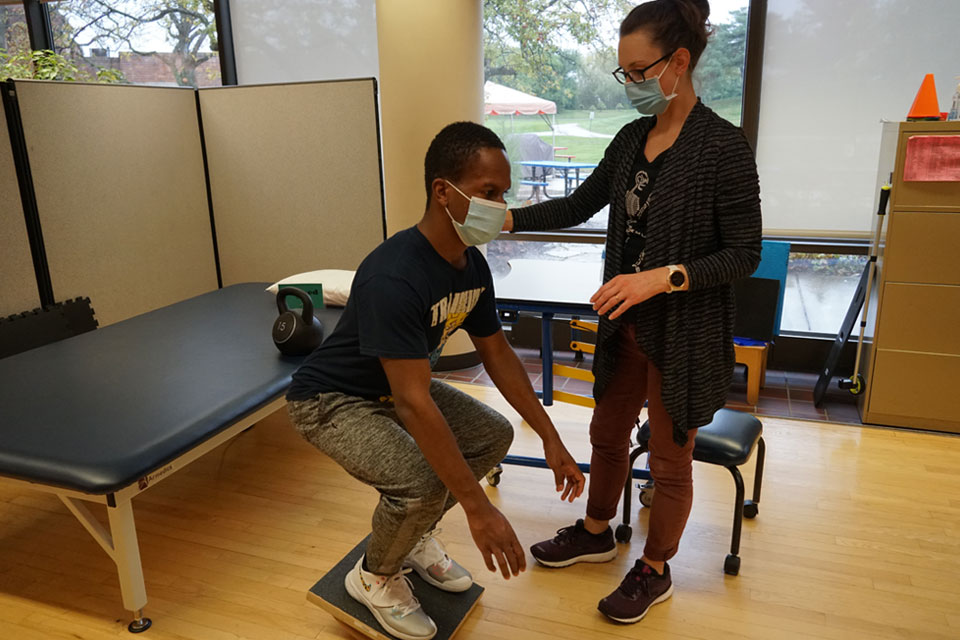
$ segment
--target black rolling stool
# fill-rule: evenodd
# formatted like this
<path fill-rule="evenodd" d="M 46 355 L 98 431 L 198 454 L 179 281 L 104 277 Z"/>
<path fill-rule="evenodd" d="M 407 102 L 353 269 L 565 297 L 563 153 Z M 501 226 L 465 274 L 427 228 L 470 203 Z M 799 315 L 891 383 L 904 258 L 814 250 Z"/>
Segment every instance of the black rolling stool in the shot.
<path fill-rule="evenodd" d="M 743 516 L 749 519 L 757 516 L 765 453 L 765 446 L 762 436 L 762 423 L 752 415 L 724 408 L 717 411 L 712 422 L 698 429 L 693 456 L 694 460 L 723 466 L 731 472 L 736 486 L 736 498 L 731 548 L 724 562 L 724 572 L 730 575 L 737 575 L 740 567 L 739 549 Z M 631 519 L 631 499 L 633 479 L 629 477 L 624 487 L 623 522 L 617 527 L 615 535 L 618 542 L 628 542 L 632 536 Z M 744 482 L 738 468 L 749 459 L 756 445 L 758 449 L 752 500 L 745 500 Z M 637 458 L 648 451 L 648 443 L 650 435 L 649 423 L 645 422 L 637 431 L 638 446 L 630 452 L 630 469 L 634 465 Z M 647 508 L 653 503 L 654 483 L 649 482 L 641 486 L 640 501 Z"/>

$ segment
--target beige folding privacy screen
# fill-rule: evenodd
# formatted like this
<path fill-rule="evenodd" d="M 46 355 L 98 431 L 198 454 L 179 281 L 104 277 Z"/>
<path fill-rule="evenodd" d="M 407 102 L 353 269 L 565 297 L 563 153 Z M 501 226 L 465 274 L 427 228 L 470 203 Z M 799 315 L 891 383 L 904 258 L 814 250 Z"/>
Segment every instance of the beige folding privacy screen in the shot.
<path fill-rule="evenodd" d="M 17 180 L 17 175 L 7 129 L 0 119 L 0 275 L 0 318 L 40 306 L 37 286 Z"/>
<path fill-rule="evenodd" d="M 53 291 L 58 299 L 89 296 L 103 325 L 218 288 L 216 274 L 194 92 L 190 90 L 140 87 L 31 82 L 16 84 Z"/>
<path fill-rule="evenodd" d="M 199 91 L 223 281 L 224 285 L 253 280 L 275 281 L 290 274 L 322 268 L 355 269 L 364 255 L 383 240 L 384 232 L 375 88 L 372 80 L 222 88 Z"/>
<path fill-rule="evenodd" d="M 175 88 L 15 81 L 21 128 L 32 181 L 52 295 L 56 301 L 88 295 L 102 326 L 217 288 L 219 268 L 224 285 L 247 281 L 272 281 L 296 272 L 326 268 L 355 268 L 363 256 L 383 240 L 384 230 L 375 81 L 366 80 L 192 90 Z M 0 139 L 0 229 L 5 249 L 0 255 L 4 275 L 0 301 L 0 314 L 37 306 L 37 287 L 24 220 L 30 218 L 8 194 L 17 194 L 14 160 L 5 134 Z"/>

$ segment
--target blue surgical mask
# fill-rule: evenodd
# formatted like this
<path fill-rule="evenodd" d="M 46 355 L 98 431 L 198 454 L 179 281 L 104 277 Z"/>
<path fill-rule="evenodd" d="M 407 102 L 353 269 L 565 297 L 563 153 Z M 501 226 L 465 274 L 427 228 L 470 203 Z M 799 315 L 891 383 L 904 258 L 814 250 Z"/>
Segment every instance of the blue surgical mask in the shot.
<path fill-rule="evenodd" d="M 669 105 L 670 101 L 676 97 L 676 88 L 679 82 L 679 75 L 670 96 L 665 95 L 660 83 L 660 79 L 669 65 L 669 59 L 667 64 L 658 76 L 647 78 L 643 83 L 628 82 L 624 85 L 626 94 L 633 107 L 642 115 L 658 115 L 663 113 Z"/>
<path fill-rule="evenodd" d="M 485 244 L 496 238 L 502 229 L 506 217 L 507 205 L 503 203 L 484 199 L 477 197 L 469 197 L 453 184 L 445 180 L 448 184 L 470 202 L 465 220 L 461 223 L 457 222 L 445 206 L 445 209 L 452 222 L 455 231 L 465 245 L 474 246 Z"/>

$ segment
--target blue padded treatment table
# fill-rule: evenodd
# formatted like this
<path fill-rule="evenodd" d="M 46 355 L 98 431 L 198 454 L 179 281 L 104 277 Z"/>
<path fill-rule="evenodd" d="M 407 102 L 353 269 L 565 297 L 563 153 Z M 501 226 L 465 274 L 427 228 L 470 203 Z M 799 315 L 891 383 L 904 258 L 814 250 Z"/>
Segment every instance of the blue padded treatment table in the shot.
<path fill-rule="evenodd" d="M 141 616 L 146 597 L 130 500 L 141 492 L 285 405 L 284 394 L 301 359 L 282 356 L 271 341 L 271 327 L 277 315 L 275 296 L 265 291 L 266 283 L 235 284 L 93 331 L 0 360 L 0 481 L 56 494 L 117 564 L 124 606 L 135 614 L 131 631 L 145 630 L 150 621 Z M 111 531 L 106 531 L 86 508 L 85 502 L 98 502 L 107 506 Z M 343 309 L 329 308 L 315 312 L 329 336 Z"/>

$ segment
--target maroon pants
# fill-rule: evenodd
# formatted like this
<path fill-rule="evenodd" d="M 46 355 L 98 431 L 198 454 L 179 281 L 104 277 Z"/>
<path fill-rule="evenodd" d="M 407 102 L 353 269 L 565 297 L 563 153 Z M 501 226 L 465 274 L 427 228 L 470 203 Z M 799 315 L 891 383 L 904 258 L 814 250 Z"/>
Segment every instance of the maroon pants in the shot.
<path fill-rule="evenodd" d="M 696 429 L 690 430 L 687 444 L 682 447 L 674 442 L 672 420 L 662 404 L 661 391 L 662 375 L 636 344 L 634 324 L 628 322 L 618 331 L 618 360 L 614 376 L 597 404 L 590 426 L 592 452 L 587 511 L 589 517 L 599 520 L 611 520 L 617 515 L 619 502 L 629 471 L 630 435 L 638 415 L 647 400 L 650 429 L 650 470 L 656 485 L 644 555 L 652 561 L 665 561 L 674 556 L 691 509 L 693 495 L 692 474 L 692 456 Z"/>

